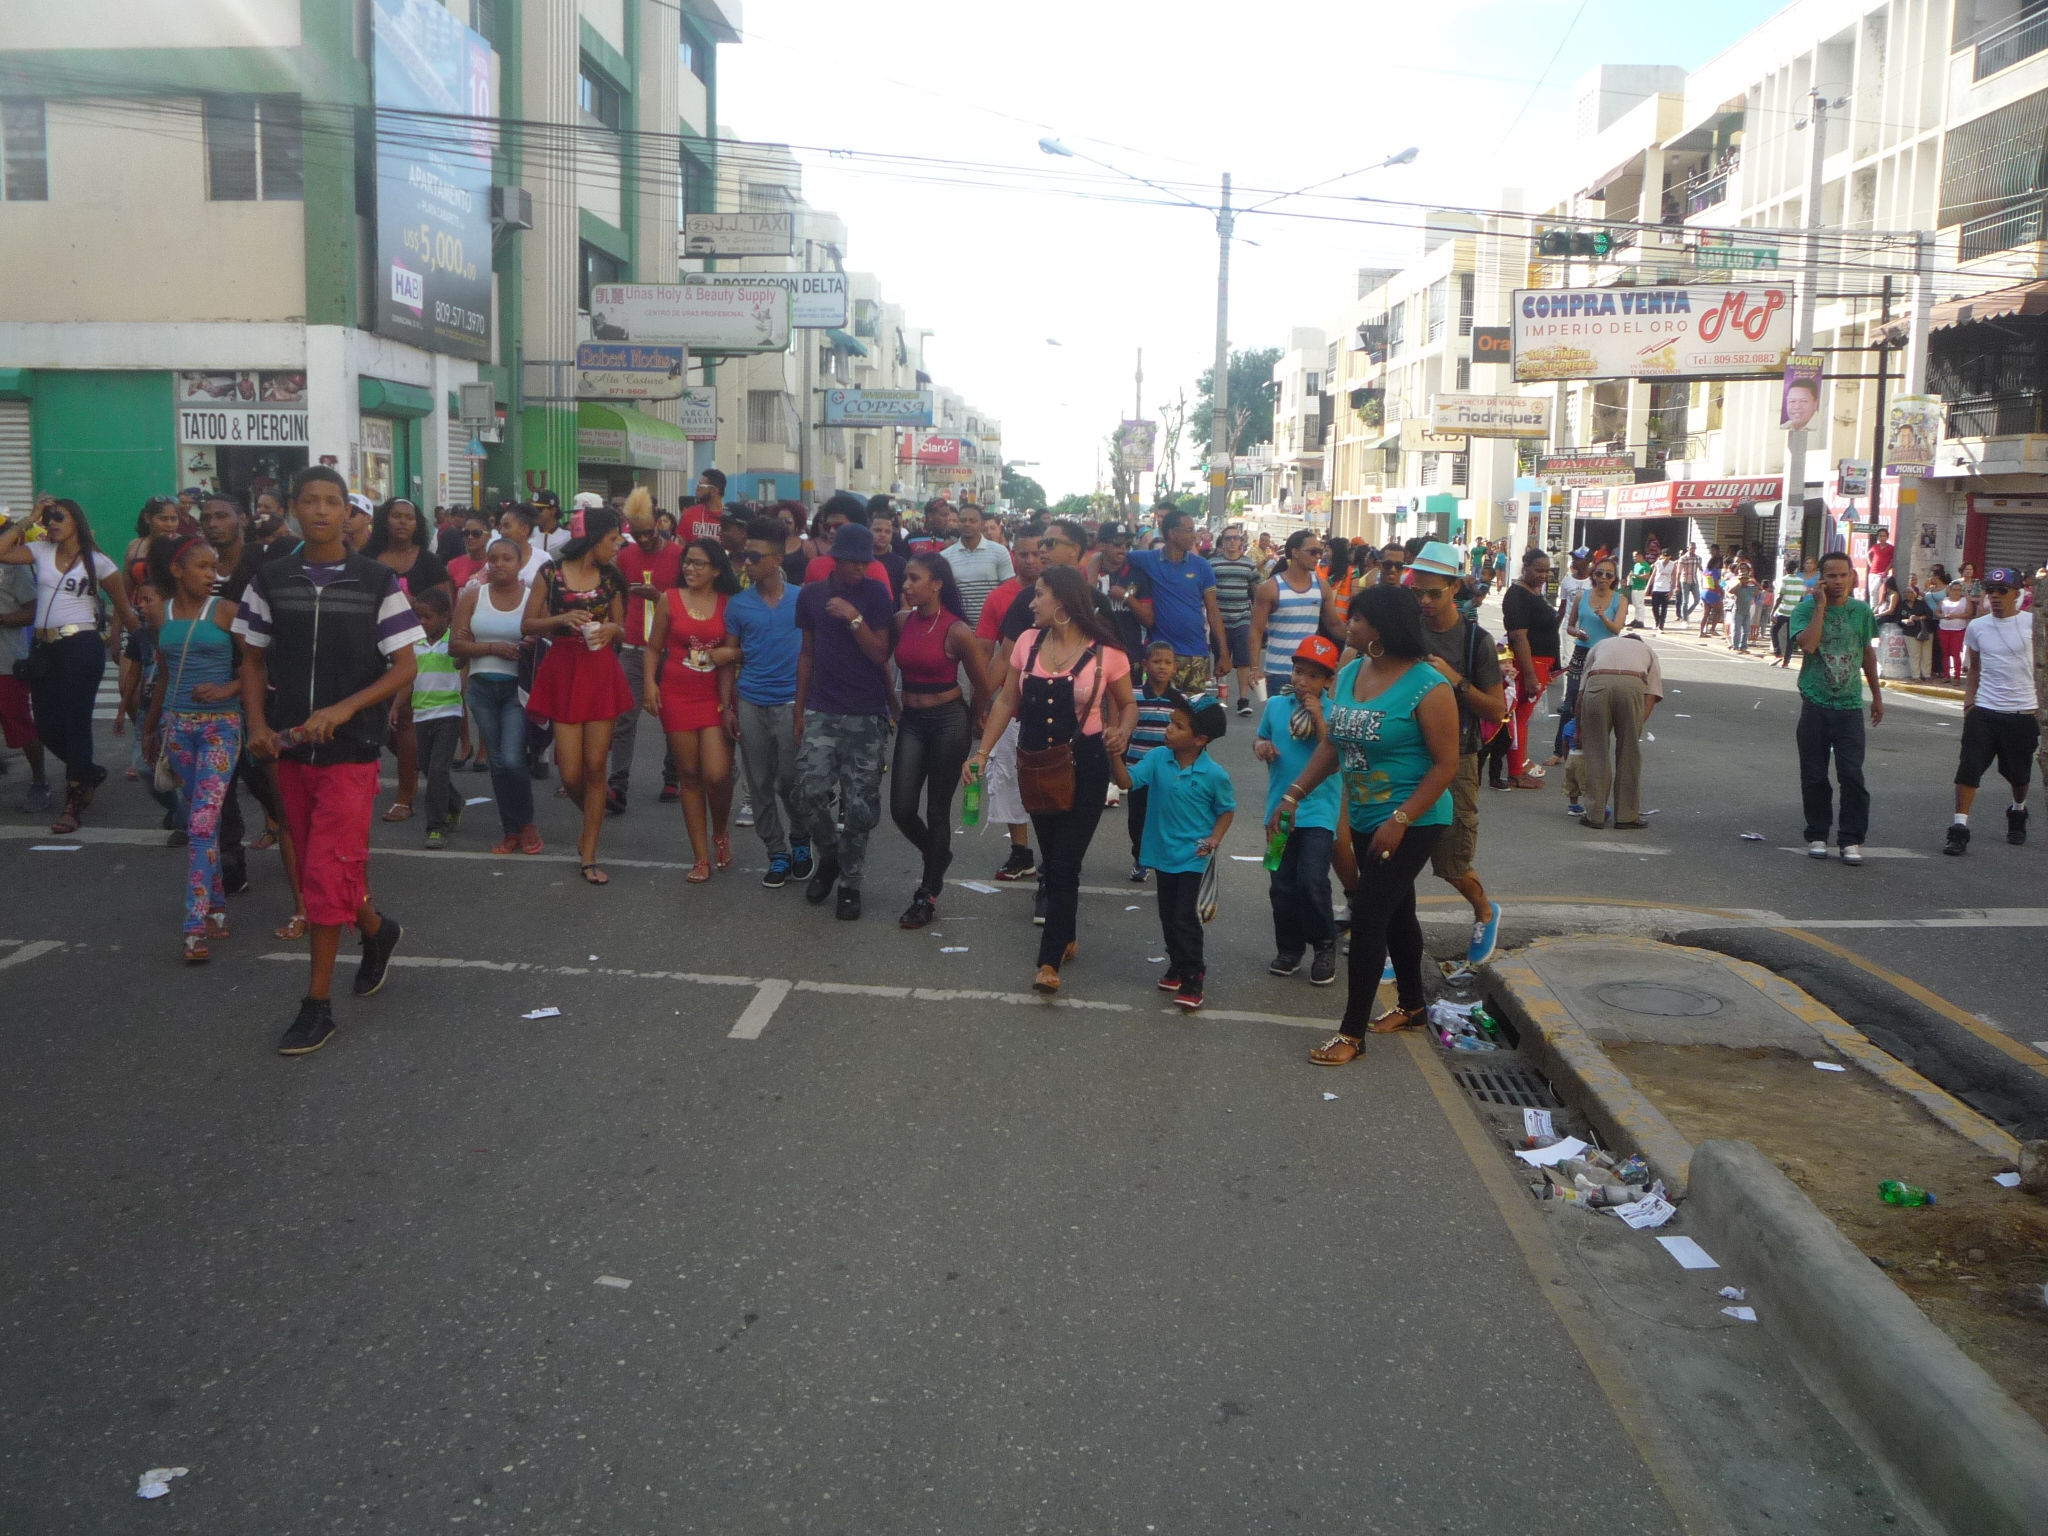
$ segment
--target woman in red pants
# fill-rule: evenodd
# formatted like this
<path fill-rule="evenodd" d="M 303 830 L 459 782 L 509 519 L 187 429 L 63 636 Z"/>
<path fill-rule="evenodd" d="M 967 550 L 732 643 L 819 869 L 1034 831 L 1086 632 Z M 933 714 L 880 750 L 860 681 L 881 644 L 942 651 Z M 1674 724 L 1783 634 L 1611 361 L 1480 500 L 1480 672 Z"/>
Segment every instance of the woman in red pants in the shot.
<path fill-rule="evenodd" d="M 1519 580 L 1508 587 L 1503 598 L 1503 624 L 1517 670 L 1517 687 L 1512 719 L 1512 735 L 1507 769 L 1510 783 L 1519 788 L 1542 788 L 1543 776 L 1528 760 L 1529 730 L 1533 714 L 1560 662 L 1560 616 L 1547 591 L 1553 563 L 1542 548 L 1532 547 L 1524 552 Z"/>

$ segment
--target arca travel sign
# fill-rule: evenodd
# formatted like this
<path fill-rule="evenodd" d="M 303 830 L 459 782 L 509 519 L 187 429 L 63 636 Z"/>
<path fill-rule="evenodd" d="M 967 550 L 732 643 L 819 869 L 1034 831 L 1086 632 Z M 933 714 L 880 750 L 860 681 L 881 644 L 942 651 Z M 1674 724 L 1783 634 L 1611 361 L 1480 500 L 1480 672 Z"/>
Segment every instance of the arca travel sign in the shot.
<path fill-rule="evenodd" d="M 1793 340 L 1792 289 L 1779 283 L 1705 286 L 1518 290 L 1513 293 L 1514 377 L 1518 382 L 1582 379 L 1734 377 L 1782 373 Z"/>

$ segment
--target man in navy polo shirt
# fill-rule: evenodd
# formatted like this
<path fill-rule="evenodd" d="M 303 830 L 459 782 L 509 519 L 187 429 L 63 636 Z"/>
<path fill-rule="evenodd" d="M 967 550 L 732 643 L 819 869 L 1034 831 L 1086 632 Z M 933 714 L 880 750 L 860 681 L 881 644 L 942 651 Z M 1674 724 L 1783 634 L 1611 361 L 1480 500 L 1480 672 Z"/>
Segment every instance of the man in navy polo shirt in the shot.
<path fill-rule="evenodd" d="M 1228 642 L 1217 599 L 1215 575 L 1208 561 L 1193 553 L 1196 533 L 1191 515 L 1169 505 L 1159 510 L 1159 523 L 1164 542 L 1157 550 L 1133 551 L 1128 558 L 1138 573 L 1138 585 L 1128 600 L 1148 628 L 1150 640 L 1170 643 L 1177 659 L 1172 686 L 1191 696 L 1210 691 L 1212 654 L 1229 655 Z"/>

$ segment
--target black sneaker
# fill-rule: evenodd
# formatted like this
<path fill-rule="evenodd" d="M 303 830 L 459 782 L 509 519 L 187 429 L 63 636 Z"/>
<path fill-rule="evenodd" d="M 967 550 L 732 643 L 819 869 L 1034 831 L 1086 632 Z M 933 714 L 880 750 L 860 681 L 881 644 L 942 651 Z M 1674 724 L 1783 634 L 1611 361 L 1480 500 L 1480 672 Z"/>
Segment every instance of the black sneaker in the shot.
<path fill-rule="evenodd" d="M 618 789 L 611 789 L 607 792 L 605 811 L 608 816 L 616 817 L 625 814 L 627 810 L 627 795 Z"/>
<path fill-rule="evenodd" d="M 1958 856 L 1966 854 L 1970 838 L 1970 829 L 1964 825 L 1953 823 L 1947 829 L 1945 844 L 1942 851 L 1945 855 Z"/>
<path fill-rule="evenodd" d="M 665 782 L 656 800 L 661 804 L 670 804 L 679 803 L 680 797 L 679 787 L 675 784 Z"/>
<path fill-rule="evenodd" d="M 792 873 L 790 857 L 786 854 L 770 855 L 769 862 L 761 882 L 764 887 L 774 889 L 784 887 Z"/>
<path fill-rule="evenodd" d="M 1268 967 L 1269 974 L 1277 976 L 1291 976 L 1299 971 L 1302 961 L 1302 955 L 1298 952 L 1291 955 L 1283 951 L 1275 954 Z"/>
<path fill-rule="evenodd" d="M 857 889 L 842 886 L 839 892 L 835 916 L 840 921 L 854 921 L 860 919 L 862 912 L 861 892 Z"/>
<path fill-rule="evenodd" d="M 384 984 L 391 956 L 402 938 L 403 928 L 394 918 L 380 914 L 381 922 L 376 934 L 362 939 L 362 958 L 352 989 L 355 995 L 368 997 L 377 993 Z"/>
<path fill-rule="evenodd" d="M 1310 982 L 1317 986 L 1328 986 L 1334 981 L 1336 973 L 1336 942 L 1315 946 L 1309 977 Z"/>
<path fill-rule="evenodd" d="M 1253 707 L 1249 699 L 1241 697 L 1237 705 L 1237 714 L 1242 717 L 1249 717 L 1253 712 Z"/>
<path fill-rule="evenodd" d="M 237 857 L 223 858 L 221 862 L 221 879 L 224 892 L 229 895 L 245 894 L 251 887 L 246 867 L 246 861 L 237 849 Z"/>
<path fill-rule="evenodd" d="M 792 878 L 799 880 L 808 880 L 815 871 L 816 866 L 811 847 L 808 842 L 797 842 L 792 844 L 789 862 L 789 873 Z"/>
<path fill-rule="evenodd" d="M 1187 1013 L 1200 1009 L 1204 1002 L 1204 972 L 1195 972 L 1182 979 L 1173 997 L 1174 1005 Z"/>
<path fill-rule="evenodd" d="M 1035 926 L 1045 926 L 1047 921 L 1048 903 L 1047 893 L 1041 885 L 1035 895 L 1032 921 Z"/>
<path fill-rule="evenodd" d="M 936 899 L 920 888 L 915 894 L 912 902 L 899 919 L 899 926 L 904 929 L 919 929 L 928 925 L 936 916 Z"/>
<path fill-rule="evenodd" d="M 2006 814 L 2008 829 L 2007 840 L 2010 845 L 2022 845 L 2026 842 L 2028 811 L 2024 808 L 2016 808 L 2008 807 Z"/>
<path fill-rule="evenodd" d="M 1159 990 L 1166 992 L 1177 992 L 1182 984 L 1179 974 L 1170 966 L 1169 969 L 1158 978 L 1156 984 Z"/>
<path fill-rule="evenodd" d="M 1148 868 L 1140 862 L 1133 862 L 1128 878 L 1131 883 L 1143 883 L 1147 881 L 1149 874 Z"/>
<path fill-rule="evenodd" d="M 840 870 L 835 854 L 828 854 L 815 861 L 814 869 L 806 884 L 806 901 L 814 905 L 823 904 L 828 898 L 839 876 Z"/>
<path fill-rule="evenodd" d="M 330 1000 L 304 998 L 297 1017 L 281 1038 L 278 1047 L 279 1054 L 290 1056 L 307 1055 L 320 1049 L 335 1033 Z"/>
<path fill-rule="evenodd" d="M 1038 872 L 1035 858 L 1029 846 L 1018 846 L 1013 844 L 1006 861 L 992 876 L 997 882 L 1018 882 L 1035 878 Z"/>

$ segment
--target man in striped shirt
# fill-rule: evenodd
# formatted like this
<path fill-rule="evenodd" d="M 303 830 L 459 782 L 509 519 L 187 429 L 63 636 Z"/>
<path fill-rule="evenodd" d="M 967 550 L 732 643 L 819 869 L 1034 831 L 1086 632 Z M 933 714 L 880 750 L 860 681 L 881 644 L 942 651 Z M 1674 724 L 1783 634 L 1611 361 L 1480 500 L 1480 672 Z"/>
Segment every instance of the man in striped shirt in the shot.
<path fill-rule="evenodd" d="M 1344 622 L 1332 594 L 1317 572 L 1325 549 L 1313 529 L 1297 529 L 1286 541 L 1282 568 L 1256 588 L 1253 599 L 1250 640 L 1252 651 L 1266 671 L 1268 698 L 1277 696 L 1291 686 L 1293 656 L 1301 641 L 1321 631 L 1334 638 L 1344 633 Z"/>
<path fill-rule="evenodd" d="M 1218 659 L 1221 669 L 1236 672 L 1238 688 L 1237 713 L 1243 717 L 1253 713 L 1253 652 L 1251 642 L 1253 594 L 1260 581 L 1258 566 L 1247 556 L 1244 530 L 1233 526 L 1224 530 L 1210 559 L 1218 605 L 1230 654 Z M 1218 701 L 1227 702 L 1224 681 L 1219 678 Z"/>
<path fill-rule="evenodd" d="M 983 536 L 983 517 L 981 509 L 973 503 L 965 503 L 959 510 L 959 540 L 943 549 L 942 556 L 951 567 L 966 610 L 965 617 L 970 627 L 978 623 L 983 605 L 990 592 L 1014 575 L 1012 558 L 1004 548 Z"/>

